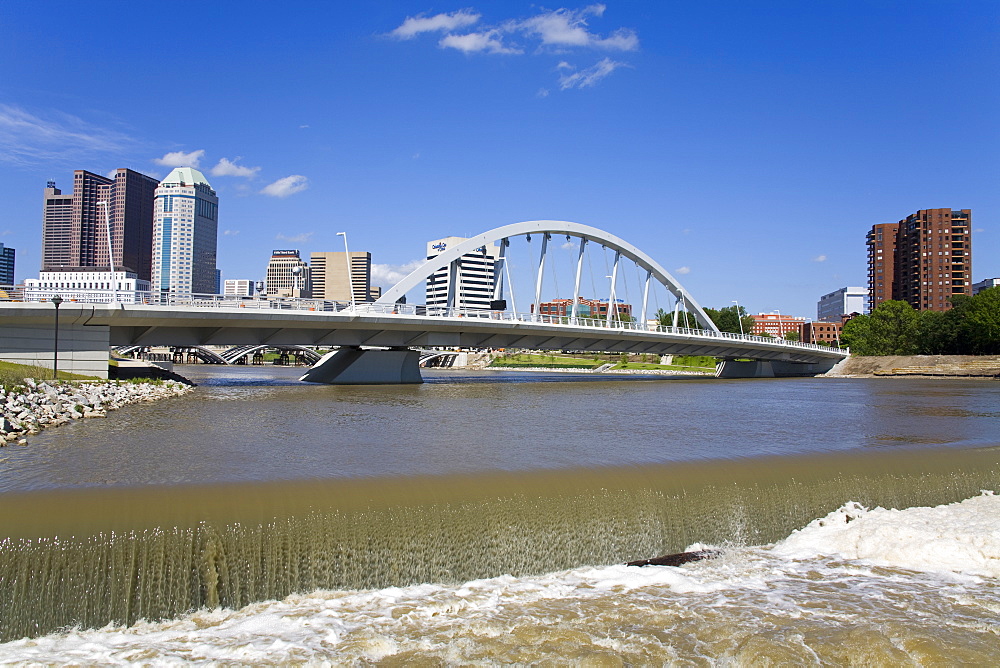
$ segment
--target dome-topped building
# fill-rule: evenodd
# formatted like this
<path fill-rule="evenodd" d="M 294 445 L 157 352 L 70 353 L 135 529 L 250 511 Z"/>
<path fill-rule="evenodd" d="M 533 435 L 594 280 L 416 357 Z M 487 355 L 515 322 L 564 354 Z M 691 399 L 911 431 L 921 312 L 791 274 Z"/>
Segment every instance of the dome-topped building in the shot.
<path fill-rule="evenodd" d="M 216 266 L 218 223 L 218 197 L 205 177 L 199 170 L 189 167 L 180 167 L 172 170 L 156 189 L 154 208 L 153 253 L 151 287 L 153 291 L 183 295 L 196 294 L 213 294 L 217 291 Z"/>

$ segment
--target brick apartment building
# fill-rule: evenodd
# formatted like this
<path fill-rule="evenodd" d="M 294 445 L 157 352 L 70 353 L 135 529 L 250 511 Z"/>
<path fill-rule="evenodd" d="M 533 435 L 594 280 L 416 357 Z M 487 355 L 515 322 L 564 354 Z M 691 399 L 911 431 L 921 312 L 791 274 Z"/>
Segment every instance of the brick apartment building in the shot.
<path fill-rule="evenodd" d="M 870 306 L 872 310 L 885 300 L 892 299 L 906 301 L 916 309 L 945 311 L 951 308 L 950 296 L 957 294 L 972 295 L 971 210 L 945 209 L 920 210 L 895 224 L 877 224 L 867 235 L 869 291 Z"/>

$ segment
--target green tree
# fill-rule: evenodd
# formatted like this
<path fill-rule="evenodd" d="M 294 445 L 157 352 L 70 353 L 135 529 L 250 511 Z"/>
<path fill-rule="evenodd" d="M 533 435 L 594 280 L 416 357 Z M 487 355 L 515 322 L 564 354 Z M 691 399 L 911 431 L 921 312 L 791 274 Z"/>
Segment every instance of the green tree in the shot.
<path fill-rule="evenodd" d="M 706 313 L 720 331 L 735 333 L 741 333 L 741 320 L 743 333 L 750 334 L 754 326 L 755 322 L 753 317 L 747 314 L 744 307 L 739 307 L 735 306 L 725 307 L 721 309 L 705 308 Z"/>
<path fill-rule="evenodd" d="M 917 332 L 918 350 L 920 354 L 936 355 L 947 354 L 960 354 L 960 345 L 958 339 L 958 327 L 961 317 L 961 313 L 953 309 L 949 311 L 940 311 L 924 310 L 919 313 Z"/>
<path fill-rule="evenodd" d="M 962 341 L 965 354 L 983 355 L 988 354 L 1000 354 L 1000 286 L 984 290 L 972 297 L 957 294 L 953 300 L 958 340 Z"/>
<path fill-rule="evenodd" d="M 870 316 L 857 316 L 844 326 L 841 339 L 851 348 L 852 353 L 859 355 L 910 355 L 918 352 L 918 314 L 908 302 L 892 300 L 881 303 Z"/>
<path fill-rule="evenodd" d="M 800 333 L 797 331 L 789 331 L 785 333 L 784 339 L 788 341 L 800 341 Z"/>
<path fill-rule="evenodd" d="M 684 327 L 694 329 L 700 329 L 702 328 L 695 318 L 694 315 L 685 311 L 679 311 L 677 323 L 678 327 Z M 673 326 L 673 313 L 660 308 L 655 312 L 655 317 L 660 325 L 665 327 L 669 327 Z"/>

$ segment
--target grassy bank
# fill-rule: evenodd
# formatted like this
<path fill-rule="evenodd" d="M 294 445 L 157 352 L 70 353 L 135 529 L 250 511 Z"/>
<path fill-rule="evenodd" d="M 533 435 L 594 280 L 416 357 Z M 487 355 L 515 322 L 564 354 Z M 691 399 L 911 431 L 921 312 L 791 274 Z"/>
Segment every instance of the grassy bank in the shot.
<path fill-rule="evenodd" d="M 49 368 L 31 365 L 24 365 L 7 362 L 0 362 L 0 385 L 8 389 L 16 385 L 22 385 L 24 378 L 33 378 L 37 380 L 48 380 L 53 379 L 53 372 Z M 57 380 L 100 380 L 95 377 L 59 371 Z"/>
<path fill-rule="evenodd" d="M 659 356 L 650 354 L 627 355 L 623 354 L 596 354 L 588 356 L 582 356 L 563 353 L 540 354 L 526 353 L 513 353 L 497 356 L 489 366 L 493 368 L 542 368 L 592 370 L 607 364 L 613 364 L 612 369 L 664 371 L 697 371 L 714 372 L 716 361 L 710 357 L 674 357 L 672 365 L 658 364 Z"/>

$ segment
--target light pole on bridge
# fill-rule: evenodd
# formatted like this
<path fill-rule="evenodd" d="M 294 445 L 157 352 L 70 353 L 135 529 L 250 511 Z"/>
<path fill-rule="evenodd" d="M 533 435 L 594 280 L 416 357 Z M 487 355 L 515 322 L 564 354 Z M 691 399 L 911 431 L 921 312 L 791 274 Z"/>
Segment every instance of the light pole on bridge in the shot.
<path fill-rule="evenodd" d="M 736 313 L 740 329 L 741 336 L 745 336 L 739 304 L 736 299 L 731 301 L 736 305 Z"/>
<path fill-rule="evenodd" d="M 353 313 L 356 309 L 355 293 L 353 287 L 353 276 L 351 260 L 348 247 L 348 242 L 346 232 L 337 232 L 336 236 L 342 236 L 344 240 L 345 252 L 345 258 L 348 276 L 348 287 L 351 298 L 351 310 Z"/>

